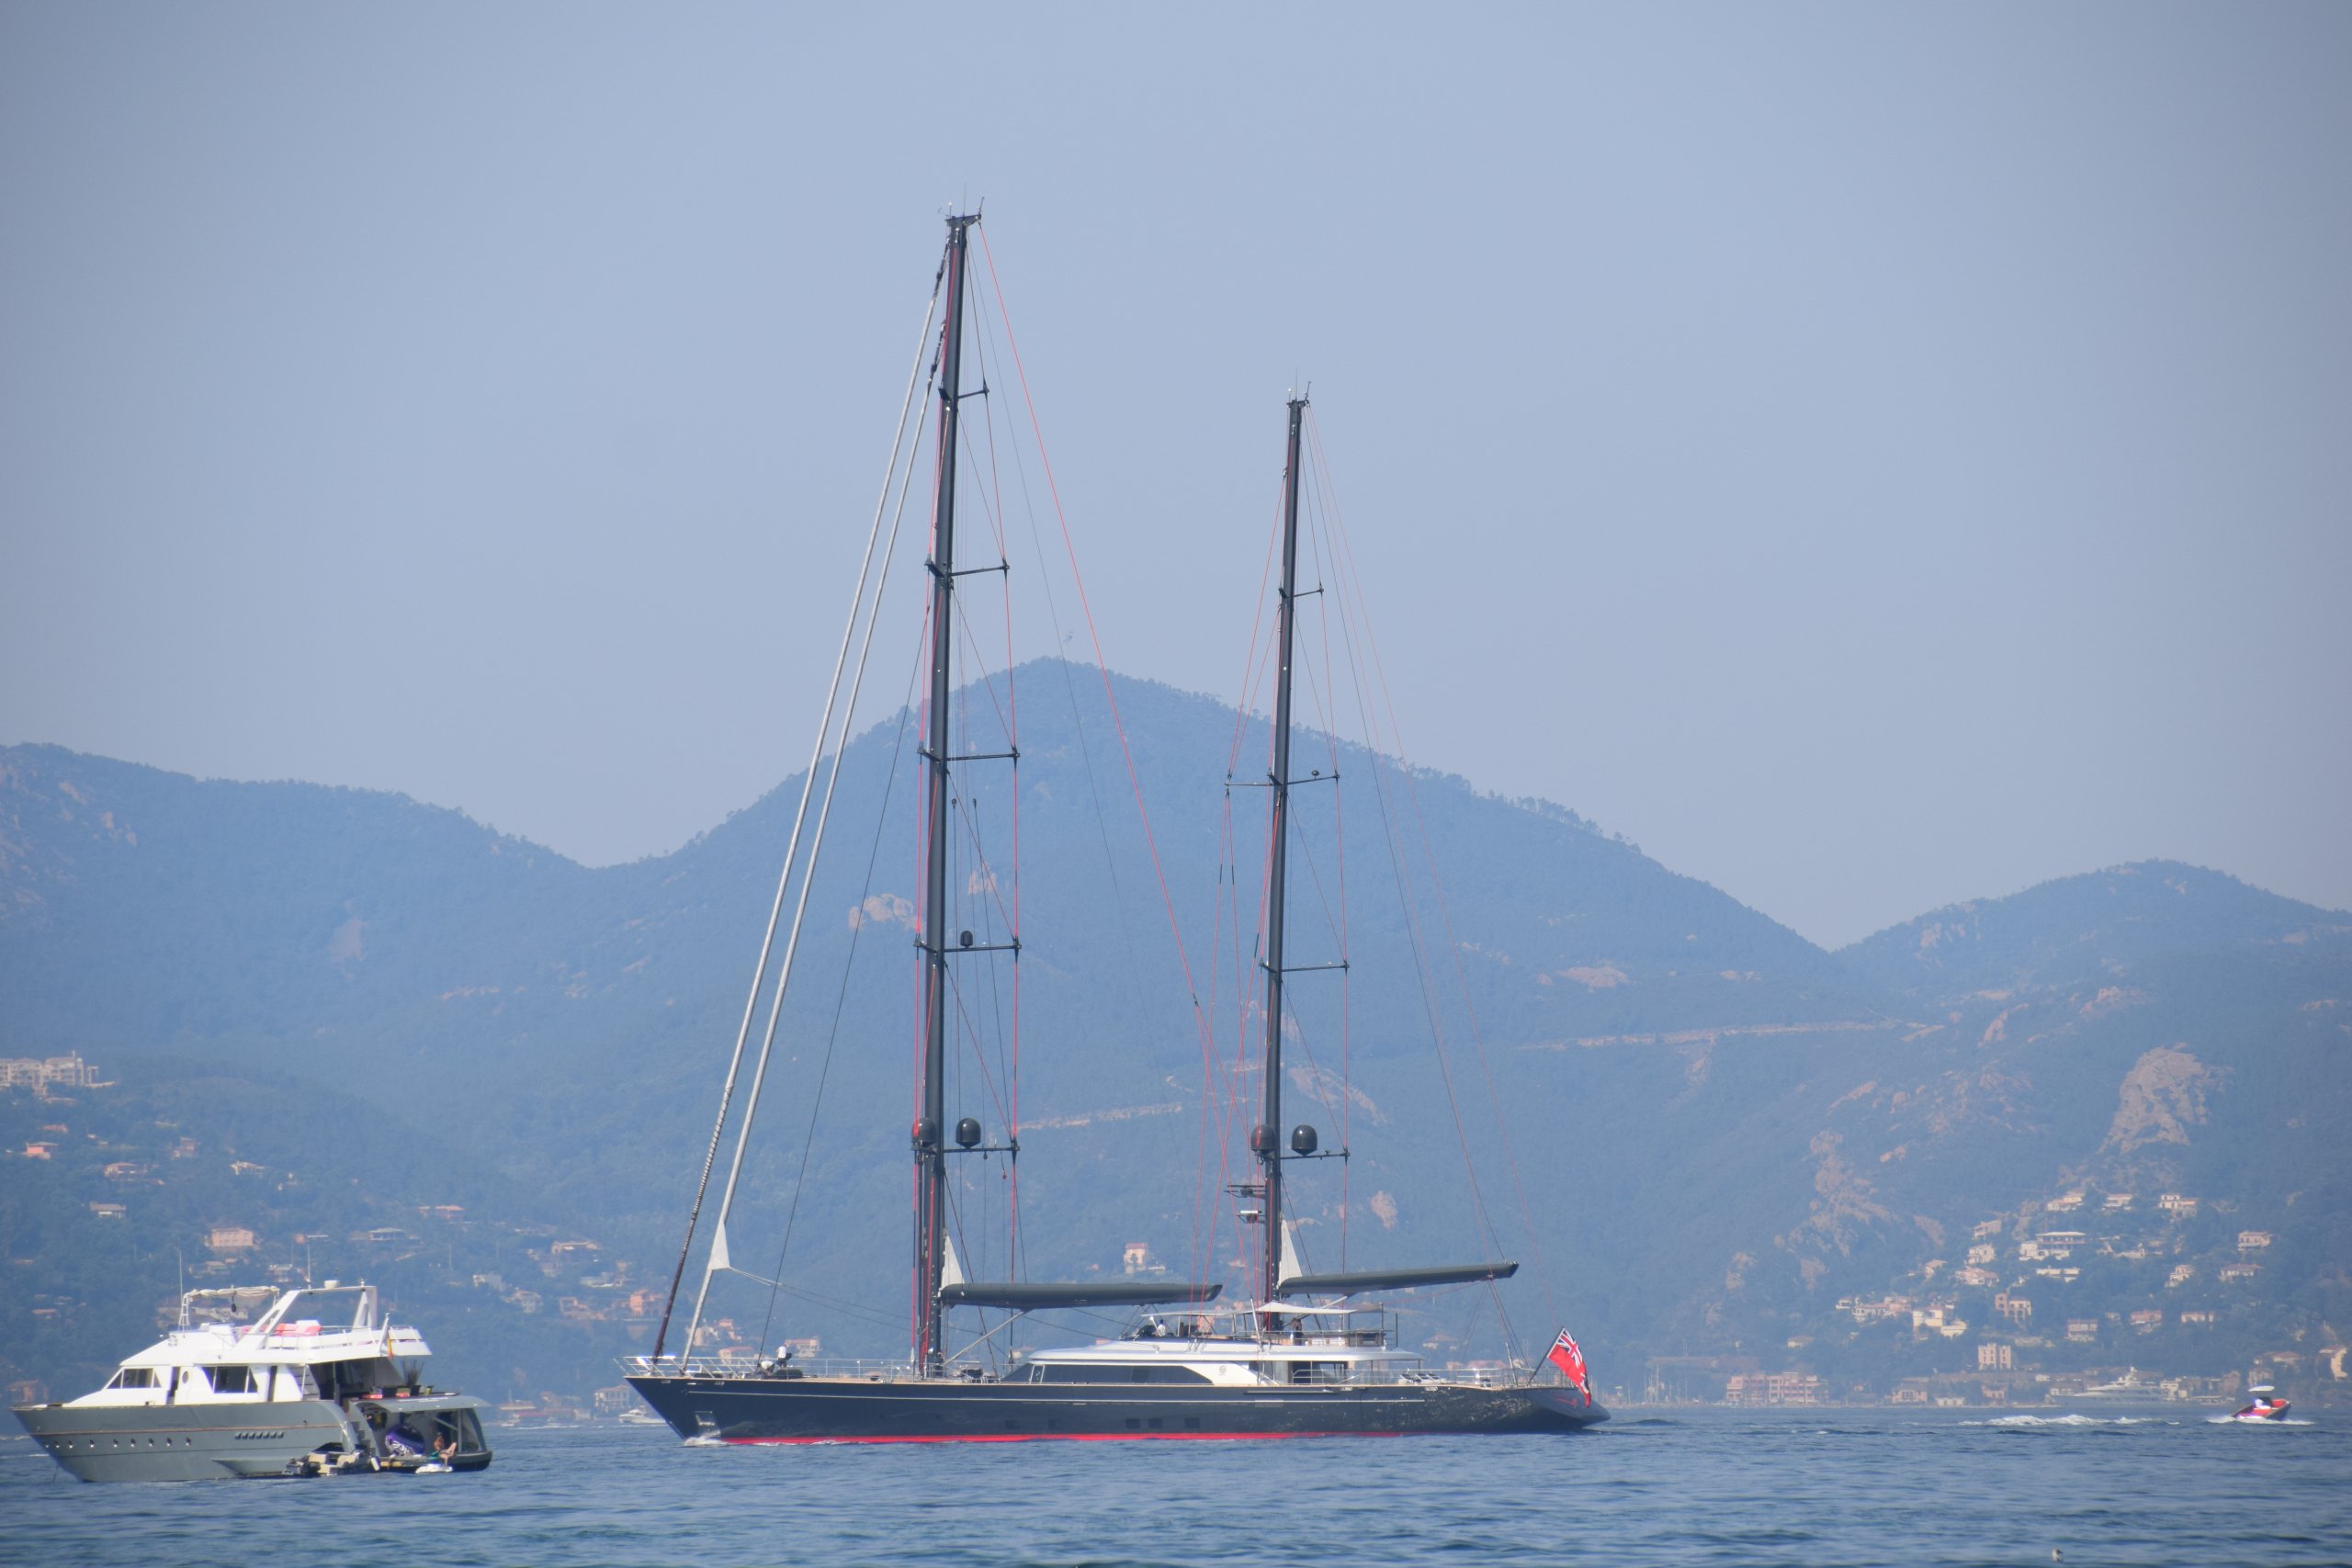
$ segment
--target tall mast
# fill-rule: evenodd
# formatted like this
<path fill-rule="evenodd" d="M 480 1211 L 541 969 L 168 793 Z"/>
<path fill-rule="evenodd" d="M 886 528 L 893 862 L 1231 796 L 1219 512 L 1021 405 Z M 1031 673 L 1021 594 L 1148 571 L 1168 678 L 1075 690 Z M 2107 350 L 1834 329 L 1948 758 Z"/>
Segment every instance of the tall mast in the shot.
<path fill-rule="evenodd" d="M 1282 571 L 1278 605 L 1278 668 L 1270 794 L 1272 801 L 1266 914 L 1264 1090 L 1262 1120 L 1252 1141 L 1263 1172 L 1264 1259 L 1261 1302 L 1274 1301 L 1282 1266 L 1282 1217 L 1283 1141 L 1282 1109 L 1282 1046 L 1289 772 L 1302 422 L 1307 400 L 1294 397 L 1289 402 Z"/>
<path fill-rule="evenodd" d="M 945 1163 L 944 1149 L 944 1077 L 949 953 L 947 858 L 950 761 L 949 713 L 953 662 L 954 522 L 960 389 L 960 355 L 969 228 L 979 220 L 976 215 L 949 216 L 945 265 L 947 310 L 941 347 L 936 497 L 931 556 L 931 671 L 926 756 L 929 765 L 923 928 L 924 1049 L 921 1085 L 922 1111 L 911 1134 L 916 1177 L 915 1264 L 917 1294 L 913 1308 L 913 1354 L 918 1367 L 935 1371 L 943 1362 L 941 1289 L 944 1257 Z"/>

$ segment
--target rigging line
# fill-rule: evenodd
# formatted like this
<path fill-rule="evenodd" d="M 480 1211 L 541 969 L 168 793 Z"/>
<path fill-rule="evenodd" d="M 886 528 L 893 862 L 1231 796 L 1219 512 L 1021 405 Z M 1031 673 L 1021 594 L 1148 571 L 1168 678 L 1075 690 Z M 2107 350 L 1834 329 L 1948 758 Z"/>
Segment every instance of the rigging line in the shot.
<path fill-rule="evenodd" d="M 828 776 L 771 999 L 770 1009 L 716 1223 L 716 1234 L 723 1235 L 738 1187 L 796 960 L 821 853 L 881 614 L 915 468 L 911 450 L 909 465 L 899 486 L 899 497 L 880 558 L 880 565 L 847 695 L 831 747 L 834 761 Z M 691 1324 L 697 1325 L 708 1291 L 710 1272 L 707 1265 Z"/>
<path fill-rule="evenodd" d="M 1483 1031 L 1450 914 L 1450 908 L 1412 775 L 1407 772 L 1407 784 L 1446 938 L 1471 1029 L 1475 1051 L 1487 1085 L 1514 1191 L 1530 1240 L 1547 1308 L 1557 1320 L 1559 1311 L 1539 1231 L 1535 1224 L 1488 1057 L 1484 1046 Z M 1335 564 L 1343 549 L 1347 554 L 1342 574 L 1352 575 L 1354 564 L 1337 496 L 1326 467 L 1324 488 L 1329 491 Z M 1364 615 L 1366 636 L 1391 717 L 1391 734 L 1401 741 L 1401 735 L 1366 606 L 1363 603 L 1360 577 L 1357 581 L 1357 602 Z M 1318 431 L 1315 429 L 1309 410 L 1310 443 L 1317 467 L 1325 465 Z M 1506 1337 L 1513 1336 L 1507 1315 L 1504 1320 Z"/>
<path fill-rule="evenodd" d="M 1005 540 L 1009 530 L 1002 521 L 1002 486 L 998 460 L 993 414 L 993 400 L 984 394 L 990 382 L 985 310 L 973 313 L 981 320 L 982 330 L 974 333 L 974 349 L 979 361 L 982 379 L 984 427 L 989 455 L 988 469 L 990 492 L 995 505 L 984 513 L 989 522 L 998 546 L 1001 563 L 1010 560 Z M 975 453 L 974 465 L 978 468 L 978 458 Z"/>
<path fill-rule="evenodd" d="M 1404 761 L 1394 702 L 1386 683 L 1376 638 L 1369 624 L 1369 606 L 1341 520 L 1334 534 L 1335 558 L 1342 562 L 1342 637 L 1356 619 L 1364 622 L 1364 635 L 1390 722 L 1389 738 L 1399 742 L 1396 749 L 1398 770 L 1404 776 L 1426 860 L 1437 891 L 1452 959 L 1467 1001 L 1466 973 L 1462 967 L 1458 943 L 1445 910 L 1442 882 L 1438 882 L 1435 861 L 1411 768 Z M 1419 931 L 1419 912 L 1408 898 L 1408 931 L 1412 935 L 1418 976 L 1430 1020 L 1442 1075 L 1455 1121 L 1475 1211 L 1490 1253 L 1499 1249 L 1464 1128 L 1444 1040 Z M 1489 1089 L 1490 1101 L 1505 1147 L 1507 1164 L 1532 1243 L 1537 1250 L 1539 1276 L 1545 1283 L 1546 1299 L 1550 1302 L 1549 1279 L 1510 1143 L 1508 1125 L 1503 1121 L 1473 1005 L 1470 1016 L 1476 1055 Z M 1374 773 L 1384 818 L 1384 837 L 1401 893 L 1407 885 L 1407 874 L 1399 858 L 1400 828 L 1389 810 L 1376 759 Z M 1520 1347 L 1497 1282 L 1487 1282 L 1507 1348 L 1516 1357 Z M 1310 423 L 1309 441 L 1317 461 L 1321 462 L 1319 434 Z M 1328 467 L 1323 473 L 1333 500 L 1332 516 L 1339 520 L 1335 488 L 1329 485 Z M 1377 728 L 1369 711 L 1365 715 L 1368 728 Z M 1352 618 L 1345 613 L 1350 602 L 1355 606 Z M 1359 685 L 1359 704 L 1363 703 L 1363 690 Z"/>
<path fill-rule="evenodd" d="M 972 1014 L 966 1007 L 959 981 L 951 976 L 948 994 L 954 998 L 956 1019 L 962 1026 L 957 1032 L 962 1043 L 969 1045 L 982 1084 L 1000 1118 L 1004 1114 L 1004 1103 L 988 1069 L 988 1064 Z"/>
<path fill-rule="evenodd" d="M 996 883 L 995 869 L 980 840 L 978 826 L 967 788 L 958 793 L 952 804 L 956 817 L 964 828 L 963 847 L 970 849 L 976 863 L 966 877 L 964 896 L 968 898 L 974 896 L 970 879 L 980 878 L 979 893 L 983 908 L 991 904 L 1010 925 L 1011 916 Z"/>
<path fill-rule="evenodd" d="M 895 477 L 918 381 L 922 378 L 923 349 L 928 343 L 945 271 L 944 255 L 929 298 L 885 475 L 827 698 L 787 845 L 787 850 L 722 1091 L 721 1100 L 656 1339 L 654 1357 L 661 1356 L 729 1110 L 791 875 L 811 789 L 856 621 L 890 489 Z"/>
<path fill-rule="evenodd" d="M 981 880 L 981 923 L 987 927 L 989 905 L 1012 923 L 983 842 L 973 792 L 968 784 L 950 795 L 951 808 L 964 829 L 957 846 L 970 850 L 975 864 L 968 875 Z M 967 682 L 956 694 L 961 732 L 970 744 L 970 694 L 975 684 L 985 687 L 1009 741 L 1014 730 L 1005 702 L 996 701 L 994 681 L 967 616 L 957 606 L 954 617 L 979 679 Z M 960 1026 L 959 1038 L 969 1043 L 981 1078 L 1001 1123 L 1012 1123 L 1005 1095 L 991 1077 L 977 1025 L 966 1004 L 960 972 L 951 975 L 948 984 Z M 1001 1054 L 1004 1028 L 1002 999 L 995 991 L 997 964 L 989 964 L 993 997 L 997 998 L 990 1013 Z M 1010 669 L 1005 671 L 1009 698 L 1012 681 Z M 1001 1074 L 1010 1085 L 1011 1073 Z M 965 897 L 971 897 L 967 880 Z"/>
<path fill-rule="evenodd" d="M 1490 1257 L 1497 1250 L 1495 1235 L 1483 1197 L 1453 1084 L 1443 1029 L 1418 915 L 1398 840 L 1399 826 L 1390 808 L 1376 740 L 1370 767 L 1384 828 L 1383 841 L 1390 862 L 1414 961 L 1416 976 L 1464 1160 L 1476 1217 Z M 1358 671 L 1358 701 L 1368 732 L 1377 736 L 1376 721 L 1367 705 L 1361 679 L 1362 663 L 1354 658 L 1352 626 L 1356 617 L 1348 614 L 1349 599 L 1343 594 L 1341 604 L 1342 638 L 1351 650 L 1351 668 Z M 1359 601 L 1357 610 L 1360 615 L 1364 608 Z"/>
<path fill-rule="evenodd" d="M 1250 1112 L 1242 1101 L 1242 1088 L 1252 1060 L 1250 1020 L 1253 1008 L 1261 1021 L 1264 1017 L 1261 991 L 1249 983 L 1239 953 L 1239 925 L 1237 886 L 1235 930 L 1237 1033 L 1227 1111 L 1220 1131 L 1220 1190 L 1227 1186 L 1232 1160 L 1232 1133 Z M 1265 835 L 1261 859 L 1261 878 L 1255 903 L 1256 928 L 1250 949 L 1252 958 L 1262 956 L 1271 894 L 1273 858 L 1272 830 Z M 1240 1195 L 1236 1194 L 1237 1225 L 1240 1225 Z M 1272 742 L 1269 727 L 1269 750 Z"/>
<path fill-rule="evenodd" d="M 1052 660 L 1062 678 L 1103 857 L 1105 873 L 1110 886 L 1125 964 L 1120 973 L 1130 1002 L 1137 1001 L 1136 978 L 1141 970 L 1108 826 L 1083 715 L 1076 692 L 1073 663 L 1063 651 L 1073 634 L 1064 632 L 1039 528 L 1020 442 L 1009 441 L 1041 585 L 1055 637 Z M 1021 977 L 1016 965 L 1013 981 L 1017 1019 Z M 1019 791 L 1014 792 L 1015 837 L 1017 841 Z M 984 309 L 974 315 L 985 330 L 989 318 Z M 1017 1162 L 1012 1179 L 1017 1192 Z M 1008 615 L 1007 629 L 1010 645 L 1011 626 Z M 1015 897 L 1017 906 L 1019 889 L 1016 876 Z"/>
<path fill-rule="evenodd" d="M 1349 934 L 1344 827 L 1344 789 L 1335 782 L 1333 786 L 1335 879 L 1338 894 L 1338 945 L 1342 969 L 1340 975 L 1340 1053 L 1341 1056 L 1340 1147 L 1351 1147 L 1352 1077 L 1351 1056 L 1351 969 Z M 1330 646 L 1330 612 L 1328 601 L 1319 592 L 1325 581 L 1328 522 L 1324 515 L 1323 485 L 1318 481 L 1319 448 L 1308 465 L 1306 494 L 1310 522 L 1307 536 L 1317 582 L 1317 618 L 1323 656 L 1322 666 L 1333 681 L 1324 731 L 1330 768 L 1335 781 L 1340 773 L 1340 695 Z M 1343 1161 L 1340 1172 L 1340 1270 L 1346 1271 L 1351 1213 L 1351 1161 Z M 1309 682 L 1318 713 L 1326 713 L 1324 694 L 1309 668 Z M 1319 873 L 1316 874 L 1318 895 L 1322 892 Z"/>
<path fill-rule="evenodd" d="M 1334 909 L 1329 890 L 1325 888 L 1320 875 L 1319 863 L 1315 860 L 1312 843 L 1311 840 L 1302 844 L 1302 851 L 1307 856 L 1308 867 L 1327 923 L 1327 929 L 1336 941 L 1340 929 L 1340 922 Z M 1307 673 L 1309 687 L 1313 688 L 1312 671 L 1306 660 L 1295 659 L 1295 670 L 1303 670 Z M 1338 787 L 1334 784 L 1334 796 Z M 1302 831 L 1301 838 L 1306 839 Z"/>
<path fill-rule="evenodd" d="M 1340 968 L 1339 975 L 1339 1076 L 1344 1089 L 1339 1107 L 1339 1147 L 1355 1147 L 1355 968 Z M 1338 863 L 1334 876 L 1339 884 L 1339 960 L 1349 964 L 1352 948 L 1348 942 L 1348 789 L 1337 782 L 1331 787 L 1331 856 Z M 1339 1161 L 1339 1264 L 1341 1275 L 1348 1271 L 1348 1225 L 1354 1161 Z M 1322 631 L 1325 671 L 1340 668 L 1331 661 L 1331 606 L 1318 597 L 1315 604 L 1315 621 Z M 1331 689 L 1331 725 L 1323 735 L 1331 752 L 1331 778 L 1339 778 L 1339 689 Z M 1315 550 L 1315 581 L 1324 581 L 1322 533 L 1306 531 Z M 1307 490 L 1315 503 L 1315 517 L 1322 517 L 1322 487 L 1311 483 Z M 1312 426 L 1312 403 L 1306 412 Z"/>
<path fill-rule="evenodd" d="M 1019 382 L 1037 441 L 1049 491 L 1094 651 L 1097 668 L 1117 734 L 1171 933 L 1184 975 L 1190 1006 L 1194 1013 L 1204 1061 L 1213 1057 L 1212 1042 L 1166 876 L 1141 791 L 1140 781 L 1113 689 L 1098 628 L 1092 615 L 1051 465 L 1043 443 L 1042 432 L 993 260 L 987 234 L 982 231 L 983 249 Z"/>
<path fill-rule="evenodd" d="M 981 840 L 980 808 L 967 791 L 959 805 L 959 815 L 967 829 L 975 864 L 964 882 L 964 899 L 977 908 L 978 935 L 984 945 L 994 948 L 998 932 L 995 916 L 1005 913 L 1001 897 L 997 895 L 995 869 Z M 989 1019 L 993 1027 L 992 1041 L 996 1047 L 998 1074 L 1010 1079 L 1005 1068 L 1005 1018 L 998 964 L 991 959 L 985 964 L 991 992 Z M 971 1033 L 976 1053 L 981 1047 L 979 1032 L 976 1026 Z M 957 987 L 960 1007 L 960 976 L 952 983 Z M 976 919 L 968 913 L 959 918 L 959 931 L 962 919 Z M 999 1111 L 1004 1110 L 1000 1098 Z"/>
<path fill-rule="evenodd" d="M 958 716 L 969 742 L 968 694 L 973 684 L 980 685 L 989 699 L 1001 730 L 1010 738 L 1011 728 L 1003 701 L 997 694 L 988 660 L 982 655 L 969 619 L 957 605 L 955 612 L 956 623 L 973 666 L 978 672 L 976 679 L 968 675 L 958 692 L 958 701 L 966 705 Z"/>
<path fill-rule="evenodd" d="M 1053 660 L 1061 673 L 1109 879 L 1123 951 L 1127 960 L 1123 974 L 1133 999 L 1136 963 L 1131 927 L 1109 835 L 1083 717 L 1077 699 L 1071 662 L 1063 653 L 1069 636 L 1062 629 L 1020 441 L 1007 439 L 1049 617 L 1055 635 Z M 1018 1135 L 1018 1071 L 1022 985 L 1022 971 L 1016 963 L 1012 974 L 1013 1029 L 1012 1136 Z M 1015 1159 L 1007 1163 L 1008 1224 L 1012 1232 L 1009 1244 L 1016 1259 L 1023 1257 L 1018 1231 L 1018 1165 Z M 1016 785 L 1012 795 L 1014 870 L 1013 930 L 1018 934 L 1020 901 L 1020 790 Z M 972 314 L 979 329 L 976 341 L 981 345 L 984 378 L 990 352 L 990 319 L 984 307 Z M 1007 671 L 1013 669 L 1009 571 L 1001 575 L 1006 605 Z M 1008 716 L 1015 727 L 1009 739 L 1017 750 L 1017 687 L 1008 681 Z M 1000 533 L 1001 558 L 1009 558 Z"/>
<path fill-rule="evenodd" d="M 1252 623 L 1244 673 L 1237 702 L 1235 724 L 1228 749 L 1227 766 L 1228 777 L 1238 762 L 1244 729 L 1259 679 L 1259 658 L 1263 649 L 1271 659 L 1271 640 L 1261 644 L 1260 637 L 1266 595 L 1272 580 L 1275 551 L 1282 533 L 1285 476 L 1276 475 L 1276 501 Z"/>
<path fill-rule="evenodd" d="M 837 1043 L 856 953 L 865 924 L 865 905 L 872 894 L 875 874 L 906 738 L 913 712 L 912 697 L 922 669 L 922 643 L 918 638 L 915 660 L 910 668 L 906 699 L 899 712 L 899 723 L 884 784 L 857 909 L 859 918 L 852 923 L 848 952 L 843 960 L 835 1007 L 811 1100 L 775 1272 L 779 1280 L 784 1276 L 813 1148 L 815 1132 Z M 775 1292 L 772 1288 L 759 1342 L 767 1343 L 775 1308 Z"/>
<path fill-rule="evenodd" d="M 765 1279 L 744 1269 L 730 1267 L 724 1271 L 770 1286 L 772 1291 L 796 1295 L 846 1315 L 888 1327 L 899 1326 L 896 1321 L 858 1303 L 833 1298 L 775 1280 Z"/>
<path fill-rule="evenodd" d="M 973 490 L 978 498 L 983 517 L 989 524 L 992 536 L 999 547 L 1001 567 L 1005 563 L 1004 529 L 992 503 L 989 488 L 974 485 Z M 978 450 L 971 441 L 967 424 L 958 422 L 959 443 L 972 468 L 977 471 L 983 467 Z M 988 467 L 993 481 L 995 463 L 991 429 L 985 432 L 990 442 Z M 1001 504 L 1001 491 L 993 499 Z"/>

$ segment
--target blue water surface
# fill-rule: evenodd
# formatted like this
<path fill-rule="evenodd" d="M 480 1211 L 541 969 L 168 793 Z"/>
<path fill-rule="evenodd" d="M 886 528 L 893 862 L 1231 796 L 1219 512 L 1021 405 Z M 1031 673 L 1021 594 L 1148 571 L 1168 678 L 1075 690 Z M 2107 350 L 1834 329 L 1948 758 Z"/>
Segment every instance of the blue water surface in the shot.
<path fill-rule="evenodd" d="M 493 1434 L 498 1461 L 481 1475 L 103 1486 L 71 1482 L 27 1439 L 0 1440 L 0 1562 L 45 1564 L 333 1563 L 356 1565 L 886 1563 L 1045 1565 L 1259 1563 L 1965 1564 L 2341 1564 L 2352 1561 L 2352 1418 L 2268 1428 L 2229 1425 L 2178 1408 L 2005 1416 L 1979 1411 L 1630 1412 L 1593 1433 L 1559 1437 L 775 1448 L 683 1445 L 664 1429 L 622 1427 Z"/>

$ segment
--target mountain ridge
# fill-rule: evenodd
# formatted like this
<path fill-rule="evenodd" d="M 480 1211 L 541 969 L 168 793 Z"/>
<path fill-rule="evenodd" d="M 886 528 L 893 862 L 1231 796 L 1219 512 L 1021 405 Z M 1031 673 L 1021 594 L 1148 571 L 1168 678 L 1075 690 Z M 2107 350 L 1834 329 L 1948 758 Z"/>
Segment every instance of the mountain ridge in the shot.
<path fill-rule="evenodd" d="M 1551 1314 L 1564 1269 L 1587 1343 L 1652 1355 L 1808 1337 L 1828 1303 L 1924 1266 L 1953 1233 L 2073 1179 L 2234 1183 L 2325 1278 L 2344 1209 L 2324 1130 L 2346 1097 L 2329 998 L 2352 999 L 2352 949 L 2331 913 L 2166 861 L 2085 874 L 1924 915 L 1834 953 L 1550 803 L 1508 801 L 1432 768 L 1402 774 L 1317 736 L 1323 766 L 1410 793 L 1389 815 L 1350 804 L 1344 848 L 1304 851 L 1302 888 L 1334 871 L 1400 906 L 1351 919 L 1351 1077 L 1343 1095 L 1331 982 L 1293 987 L 1302 1075 L 1295 1107 L 1354 1157 L 1299 1187 L 1311 1245 L 1403 1264 L 1480 1236 L 1532 1260 L 1513 1313 Z M 595 868 L 406 796 L 324 786 L 224 784 L 37 746 L 0 750 L 0 1054 L 79 1048 L 113 1070 L 169 1053 L 268 1081 L 321 1081 L 487 1158 L 506 1187 L 665 1276 L 701 1145 L 800 782 L 797 774 L 667 855 Z M 1263 808 L 1216 761 L 1261 739 L 1263 724 L 1193 693 L 1116 676 L 1124 746 L 1091 669 L 1029 667 L 1023 694 L 1024 1235 L 1040 1276 L 1111 1266 L 1138 1235 L 1173 1266 L 1226 1267 L 1224 1251 L 1194 1258 L 1216 1172 L 1195 1165 L 1193 1125 L 1231 1090 L 1204 1067 L 1196 1023 L 1227 1043 L 1247 1017 L 1245 897 L 1218 868 Z M 863 730 L 846 755 L 834 845 L 820 864 L 774 1089 L 790 1112 L 763 1118 L 737 1233 L 738 1257 L 778 1247 L 801 1135 L 823 1147 L 789 1268 L 840 1300 L 895 1301 L 901 1261 L 869 1231 L 903 1200 L 903 1121 L 906 1063 L 866 1021 L 904 1015 L 912 791 L 888 783 L 910 754 L 901 712 Z M 1134 758 L 1190 957 L 1180 964 L 1126 788 Z M 876 1324 L 802 1306 L 831 1344 L 888 1348 Z M 1293 945 L 1311 962 L 1341 947 L 1319 904 L 1303 903 Z M 1003 821 L 1014 782 L 967 770 L 969 810 Z M 1004 1113 L 977 1057 L 956 1090 L 994 1128 Z M 1335 829 L 1336 790 L 1300 793 L 1302 835 Z M 1428 1306 L 1432 1332 L 1474 1333 L 1474 1299 Z M 975 1179 L 971 1214 L 1001 1220 L 1001 1194 Z M 1970 937 L 1921 944 L 1922 931 L 1966 919 Z M 1408 814 L 1427 824 L 1428 852 L 1392 824 Z"/>

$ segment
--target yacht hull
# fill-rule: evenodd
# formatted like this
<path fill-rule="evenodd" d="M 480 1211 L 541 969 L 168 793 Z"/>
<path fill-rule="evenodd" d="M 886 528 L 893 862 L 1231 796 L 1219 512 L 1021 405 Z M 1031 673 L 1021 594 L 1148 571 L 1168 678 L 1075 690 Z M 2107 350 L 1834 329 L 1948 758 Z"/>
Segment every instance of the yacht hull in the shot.
<path fill-rule="evenodd" d="M 139 1406 L 78 1406 L 66 1404 L 18 1407 L 15 1413 L 27 1430 L 66 1472 L 84 1481 L 169 1481 L 272 1476 L 284 1473 L 288 1465 L 326 1444 L 348 1444 L 354 1437 L 335 1406 L 322 1400 L 246 1404 L 221 1404 Z"/>
<path fill-rule="evenodd" d="M 1450 1384 L 1303 1385 L 1246 1388 L 815 1378 L 704 1378 L 640 1374 L 627 1380 L 681 1436 L 744 1443 L 1226 1439 L 1340 1436 L 1544 1433 L 1576 1430 L 1607 1419 L 1607 1411 L 1567 1388 L 1552 1386 L 1485 1387 Z"/>
<path fill-rule="evenodd" d="M 259 1403 L 125 1406 L 55 1404 L 18 1407 L 14 1412 L 28 1434 L 68 1472 L 85 1482 L 140 1482 L 271 1478 L 288 1475 L 290 1466 L 330 1444 L 350 1452 L 364 1452 L 367 1441 L 333 1404 L 318 1400 Z M 452 1468 L 473 1471 L 486 1467 L 492 1457 L 487 1448 L 458 1457 Z"/>

